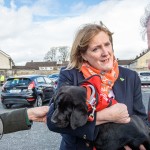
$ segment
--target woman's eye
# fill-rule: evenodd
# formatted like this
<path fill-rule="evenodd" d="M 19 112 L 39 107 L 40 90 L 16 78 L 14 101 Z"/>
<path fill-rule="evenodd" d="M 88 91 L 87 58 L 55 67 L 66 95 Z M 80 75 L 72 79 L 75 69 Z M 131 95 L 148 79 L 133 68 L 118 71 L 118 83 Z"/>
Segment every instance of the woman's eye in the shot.
<path fill-rule="evenodd" d="M 105 46 L 110 46 L 110 43 L 106 43 Z"/>
<path fill-rule="evenodd" d="M 99 48 L 95 48 L 91 51 L 97 51 L 98 49 Z"/>

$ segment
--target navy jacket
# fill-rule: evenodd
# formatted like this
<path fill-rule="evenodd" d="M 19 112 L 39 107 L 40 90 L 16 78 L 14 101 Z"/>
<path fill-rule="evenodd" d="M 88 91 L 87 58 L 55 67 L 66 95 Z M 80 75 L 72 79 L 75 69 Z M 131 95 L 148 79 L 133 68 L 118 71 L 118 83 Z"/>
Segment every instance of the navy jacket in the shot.
<path fill-rule="evenodd" d="M 123 103 L 127 105 L 128 111 L 130 115 L 134 114 L 140 116 L 146 123 L 147 121 L 147 115 L 142 101 L 141 84 L 140 80 L 136 72 L 125 68 L 119 67 L 119 76 L 115 83 L 113 87 L 113 91 L 115 95 L 115 99 L 120 103 Z M 85 125 L 74 130 L 68 127 L 64 129 L 61 129 L 55 126 L 56 125 L 51 122 L 51 117 L 54 110 L 54 109 L 53 102 L 50 107 L 50 109 L 47 116 L 47 122 L 48 128 L 52 131 L 56 132 L 61 133 L 62 137 L 62 141 L 60 146 L 60 150 L 92 150 L 92 148 L 87 141 L 92 141 L 95 139 L 97 131 L 96 132 L 95 123 L 95 119 L 93 122 L 89 122 Z M 82 74 L 79 70 L 75 69 L 67 70 L 63 67 L 60 72 L 59 80 L 58 85 L 58 90 L 61 86 L 66 85 L 73 85 L 78 86 L 78 83 L 82 81 L 84 78 Z"/>

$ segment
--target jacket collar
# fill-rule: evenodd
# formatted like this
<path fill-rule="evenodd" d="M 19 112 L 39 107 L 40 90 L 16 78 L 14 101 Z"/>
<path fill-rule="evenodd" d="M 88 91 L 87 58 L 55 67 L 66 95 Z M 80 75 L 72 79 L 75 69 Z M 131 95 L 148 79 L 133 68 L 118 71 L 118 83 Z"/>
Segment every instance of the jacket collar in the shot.
<path fill-rule="evenodd" d="M 115 83 L 113 87 L 113 91 L 115 95 L 115 99 L 119 102 L 125 103 L 126 88 L 126 77 L 124 76 L 123 75 L 120 71 L 119 74 L 118 78 Z"/>

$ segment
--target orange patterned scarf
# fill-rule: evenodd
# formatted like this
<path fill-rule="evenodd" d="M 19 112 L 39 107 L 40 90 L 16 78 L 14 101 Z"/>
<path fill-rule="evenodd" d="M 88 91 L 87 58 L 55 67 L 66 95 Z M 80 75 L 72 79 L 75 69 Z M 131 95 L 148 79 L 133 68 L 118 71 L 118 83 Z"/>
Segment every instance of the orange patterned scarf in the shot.
<path fill-rule="evenodd" d="M 115 58 L 114 61 L 114 62 L 112 70 L 111 70 L 107 72 L 101 71 L 94 68 L 87 63 L 83 63 L 82 67 L 81 65 L 81 70 L 85 79 L 91 76 L 92 75 L 96 74 L 100 75 L 101 79 L 101 92 L 106 94 L 108 95 L 114 84 L 114 83 L 118 77 L 119 74 L 118 63 Z"/>

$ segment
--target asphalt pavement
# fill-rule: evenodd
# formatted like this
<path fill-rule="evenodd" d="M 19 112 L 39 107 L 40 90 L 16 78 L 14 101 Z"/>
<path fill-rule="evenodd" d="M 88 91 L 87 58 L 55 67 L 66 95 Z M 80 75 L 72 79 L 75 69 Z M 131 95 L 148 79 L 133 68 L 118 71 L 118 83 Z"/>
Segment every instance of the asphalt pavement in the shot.
<path fill-rule="evenodd" d="M 46 124 L 40 123 L 33 123 L 33 125 L 31 129 L 26 131 L 20 131 L 15 133 L 7 134 L 3 135 L 2 139 L 0 141 L 0 150 L 59 150 L 60 140 L 61 142 L 61 136 L 57 133 L 52 132 L 47 128 Z M 145 106 L 147 111 L 148 104 L 148 100 L 150 95 L 150 88 L 142 88 L 143 100 Z M 0 102 L 0 113 L 1 113 L 14 110 L 15 109 L 4 109 Z"/>

